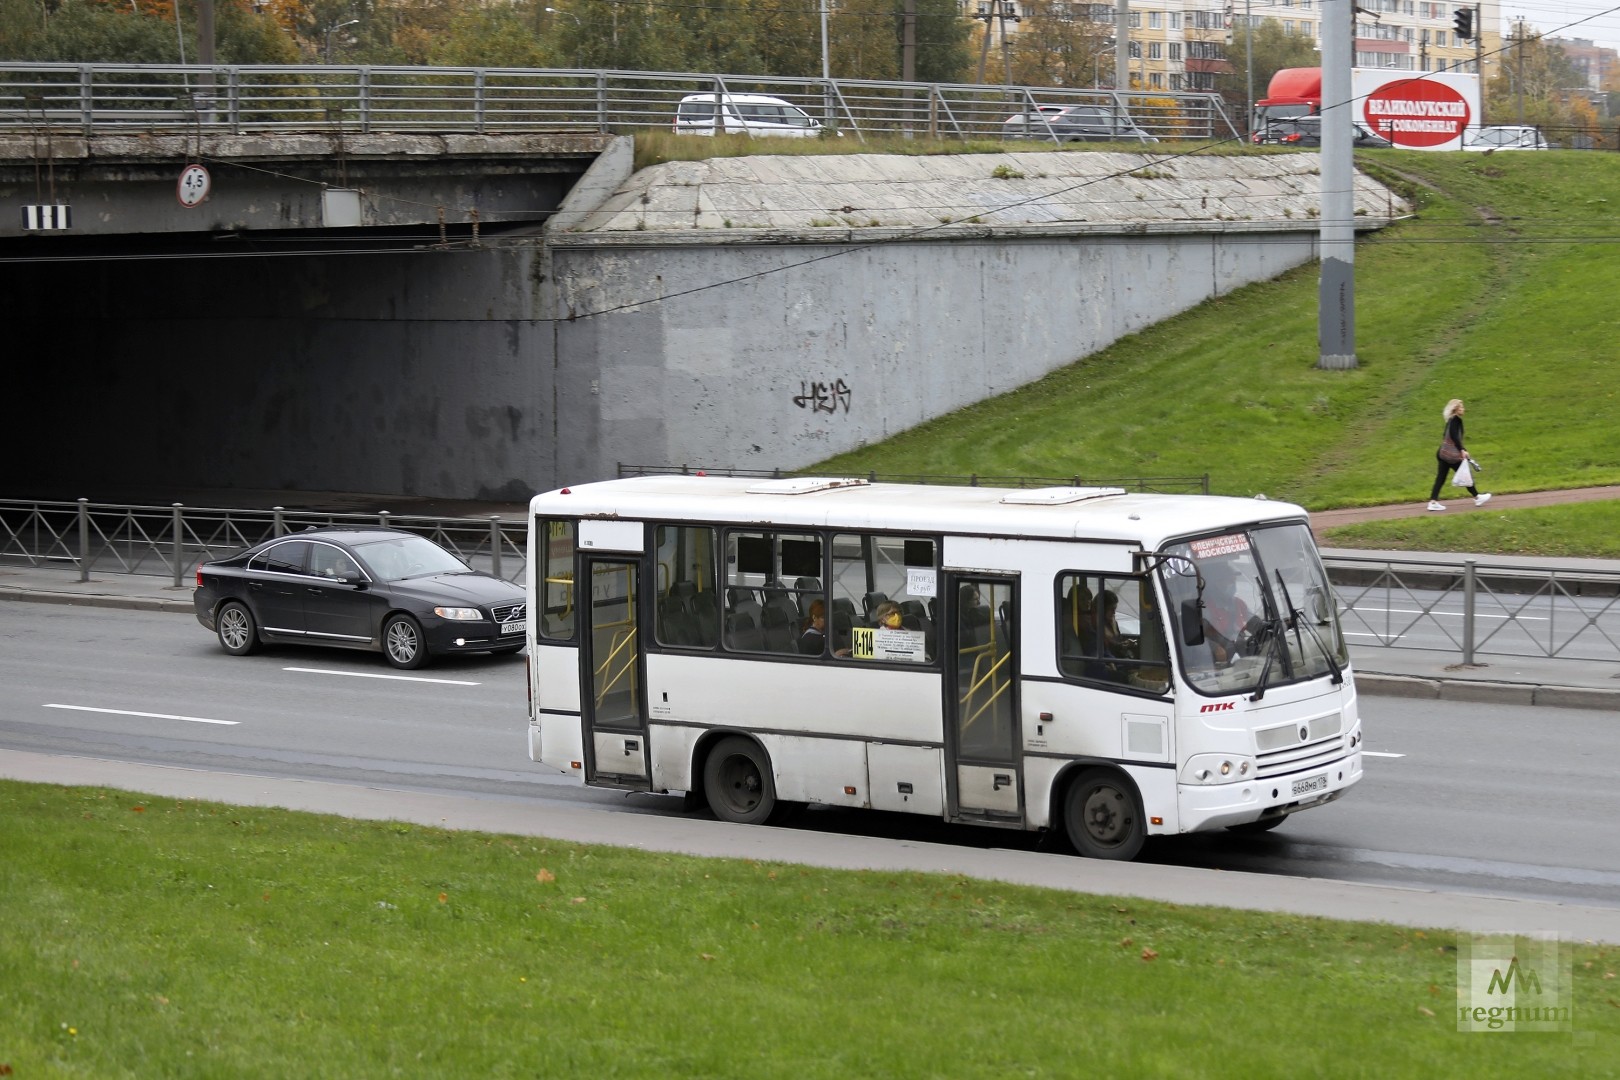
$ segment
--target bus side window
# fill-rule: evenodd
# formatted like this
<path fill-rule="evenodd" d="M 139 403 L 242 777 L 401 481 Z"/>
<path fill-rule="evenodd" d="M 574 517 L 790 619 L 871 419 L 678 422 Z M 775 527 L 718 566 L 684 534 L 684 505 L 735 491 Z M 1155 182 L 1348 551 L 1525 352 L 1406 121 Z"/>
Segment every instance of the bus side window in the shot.
<path fill-rule="evenodd" d="M 572 640 L 575 635 L 575 614 L 574 567 L 576 548 L 576 522 L 569 520 L 536 520 L 535 527 L 538 572 L 535 576 L 535 610 L 530 617 L 537 620 L 537 633 L 541 638 L 553 640 Z"/>
<path fill-rule="evenodd" d="M 720 622 L 714 585 L 714 528 L 660 525 L 655 529 L 654 544 L 657 573 L 661 588 L 655 604 L 655 637 L 660 644 L 681 647 L 712 648 L 718 643 Z"/>
<path fill-rule="evenodd" d="M 1162 694 L 1168 689 L 1168 649 L 1150 578 L 1141 577 L 1114 578 L 1068 572 L 1057 578 L 1058 666 L 1062 675 L 1086 681 L 1118 684 Z"/>

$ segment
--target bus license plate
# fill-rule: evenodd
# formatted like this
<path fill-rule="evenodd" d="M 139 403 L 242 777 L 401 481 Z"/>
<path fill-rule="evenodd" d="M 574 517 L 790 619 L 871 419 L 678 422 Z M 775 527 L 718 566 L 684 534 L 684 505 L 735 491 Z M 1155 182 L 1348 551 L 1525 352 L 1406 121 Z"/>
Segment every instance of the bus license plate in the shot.
<path fill-rule="evenodd" d="M 1292 787 L 1292 795 L 1298 796 L 1314 792 L 1325 791 L 1328 786 L 1328 777 L 1324 774 L 1294 781 Z"/>
<path fill-rule="evenodd" d="M 526 620 L 515 620 L 507 622 L 501 624 L 500 632 L 503 634 L 521 633 L 526 630 Z M 1325 785 L 1325 776 L 1323 779 Z"/>

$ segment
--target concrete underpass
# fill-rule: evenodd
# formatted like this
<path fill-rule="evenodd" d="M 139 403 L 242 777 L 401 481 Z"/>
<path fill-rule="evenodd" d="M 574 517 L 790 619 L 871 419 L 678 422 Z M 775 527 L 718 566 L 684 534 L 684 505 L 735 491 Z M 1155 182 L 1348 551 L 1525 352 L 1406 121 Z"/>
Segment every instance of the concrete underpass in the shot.
<path fill-rule="evenodd" d="M 176 176 L 196 149 L 53 148 L 52 196 L 72 202 L 73 230 L 23 233 L 11 207 L 0 230 L 0 281 L 8 317 L 7 497 L 71 498 L 131 487 L 287 488 L 520 502 L 535 490 L 612 475 L 617 463 L 797 467 L 1034 380 L 1134 330 L 1314 257 L 1315 155 L 1202 159 L 1144 168 L 1139 154 L 1044 153 L 919 159 L 757 157 L 669 163 L 631 174 L 628 139 L 578 137 L 551 152 L 427 154 L 347 147 L 341 169 L 331 155 L 231 162 L 220 147 L 202 147 L 215 183 L 203 217 L 174 203 Z M 0 203 L 41 199 L 37 150 L 12 139 L 0 151 Z M 1406 209 L 1390 192 L 1358 177 L 1358 225 L 1375 228 Z M 362 222 L 333 227 L 321 193 L 340 182 L 362 193 Z"/>

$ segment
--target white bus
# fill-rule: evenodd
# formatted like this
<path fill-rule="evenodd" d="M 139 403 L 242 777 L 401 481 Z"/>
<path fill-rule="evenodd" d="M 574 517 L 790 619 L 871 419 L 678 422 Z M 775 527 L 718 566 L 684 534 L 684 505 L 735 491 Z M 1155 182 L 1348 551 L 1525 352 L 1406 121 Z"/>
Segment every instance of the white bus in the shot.
<path fill-rule="evenodd" d="M 1340 796 L 1361 778 L 1361 735 L 1354 684 L 1332 594 L 1302 508 L 1270 501 L 1073 487 L 1020 490 L 868 483 L 861 479 L 650 476 L 563 488 L 533 498 L 529 548 L 529 758 L 600 787 L 690 794 L 727 822 L 763 823 L 800 804 L 872 808 L 1024 830 L 1061 829 L 1084 856 L 1133 859 L 1148 836 L 1217 829 L 1264 830 Z"/>

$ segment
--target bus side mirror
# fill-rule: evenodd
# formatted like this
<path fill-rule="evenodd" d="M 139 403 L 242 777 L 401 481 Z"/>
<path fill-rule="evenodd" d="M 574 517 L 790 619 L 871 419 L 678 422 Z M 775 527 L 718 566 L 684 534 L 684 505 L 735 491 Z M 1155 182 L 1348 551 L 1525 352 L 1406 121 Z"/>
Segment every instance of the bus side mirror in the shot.
<path fill-rule="evenodd" d="M 1185 646 L 1192 647 L 1203 644 L 1205 640 L 1201 610 L 1203 604 L 1196 598 L 1190 598 L 1181 603 L 1181 621 L 1182 639 Z"/>

